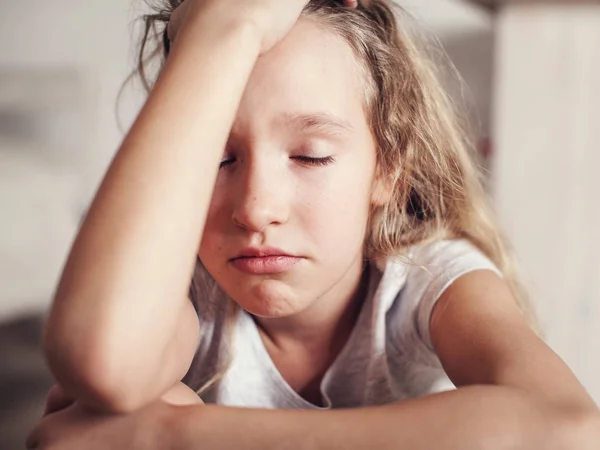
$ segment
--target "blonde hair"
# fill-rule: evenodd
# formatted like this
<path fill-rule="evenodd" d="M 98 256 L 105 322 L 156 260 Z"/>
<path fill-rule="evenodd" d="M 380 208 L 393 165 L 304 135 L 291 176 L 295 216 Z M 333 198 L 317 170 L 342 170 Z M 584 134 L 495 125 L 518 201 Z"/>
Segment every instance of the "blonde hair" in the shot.
<path fill-rule="evenodd" d="M 405 249 L 413 245 L 444 238 L 464 238 L 471 242 L 496 264 L 533 329 L 537 330 L 537 323 L 530 303 L 517 278 L 513 255 L 498 227 L 484 189 L 472 142 L 457 109 L 440 82 L 441 66 L 430 57 L 431 51 L 424 47 L 429 42 L 411 36 L 414 27 L 404 20 L 408 16 L 402 8 L 385 0 L 362 1 L 357 9 L 344 8 L 335 0 L 311 0 L 305 9 L 303 17 L 323 24 L 340 36 L 352 47 L 364 76 L 365 88 L 365 109 L 377 146 L 379 170 L 391 188 L 391 201 L 373 210 L 369 219 L 369 232 L 365 245 L 365 257 L 376 258 L 403 255 Z M 167 24 L 171 12 L 183 0 L 167 0 L 156 14 L 145 16 L 146 26 L 140 53 L 138 71 L 149 90 L 150 86 L 146 73 L 148 59 L 164 51 L 163 44 L 146 54 L 146 44 L 150 36 L 160 37 L 164 29 L 156 24 Z"/>

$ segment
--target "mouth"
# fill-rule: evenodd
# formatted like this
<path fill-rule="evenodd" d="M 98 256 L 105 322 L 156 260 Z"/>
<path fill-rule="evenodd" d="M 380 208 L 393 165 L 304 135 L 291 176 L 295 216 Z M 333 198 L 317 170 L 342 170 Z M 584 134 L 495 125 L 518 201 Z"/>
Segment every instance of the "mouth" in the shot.
<path fill-rule="evenodd" d="M 244 250 L 236 257 L 231 259 L 230 262 L 234 267 L 244 273 L 254 275 L 266 275 L 283 273 L 293 268 L 303 258 L 289 254 L 279 249 L 273 248 L 265 248 L 261 249 L 253 248 L 249 248 Z"/>

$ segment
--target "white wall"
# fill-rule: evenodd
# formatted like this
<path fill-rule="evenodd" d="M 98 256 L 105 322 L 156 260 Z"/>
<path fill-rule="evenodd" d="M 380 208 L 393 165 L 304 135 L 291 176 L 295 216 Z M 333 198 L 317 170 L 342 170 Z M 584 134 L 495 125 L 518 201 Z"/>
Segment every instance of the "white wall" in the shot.
<path fill-rule="evenodd" d="M 19 67 L 33 72 L 51 69 L 76 70 L 80 75 L 89 109 L 91 124 L 85 147 L 80 149 L 92 175 L 97 175 L 112 155 L 121 138 L 115 119 L 115 103 L 118 89 L 133 66 L 133 51 L 131 47 L 132 21 L 135 16 L 131 2 L 126 0 L 105 0 L 98 2 L 85 2 L 73 0 L 28 0 L 12 1 L 2 0 L 0 19 L 0 68 Z"/>
<path fill-rule="evenodd" d="M 439 39 L 451 61 L 455 66 L 464 82 L 458 81 L 453 73 L 445 79 L 451 94 L 458 100 L 462 101 L 470 112 L 470 118 L 474 123 L 478 137 L 489 135 L 491 124 L 491 108 L 494 48 L 494 18 L 490 10 L 465 1 L 455 0 L 395 0 L 410 12 L 423 27 Z"/>
<path fill-rule="evenodd" d="M 570 2 L 549 4 L 541 2 L 515 2 L 507 4 L 499 13 L 498 23 L 495 128 L 496 152 L 494 187 L 499 212 L 520 256 L 551 345 L 569 364 L 600 404 L 600 177 L 597 172 L 600 167 L 600 112 L 600 4 Z"/>
<path fill-rule="evenodd" d="M 51 123 L 65 132 L 51 142 L 49 129 L 36 130 L 48 134 L 48 142 L 40 141 L 27 145 L 14 141 L 0 142 L 0 318 L 47 305 L 76 229 L 79 219 L 121 138 L 115 117 L 116 93 L 133 65 L 130 43 L 132 9 L 127 1 L 115 0 L 88 2 L 69 0 L 2 0 L 0 19 L 0 73 L 3 111 L 11 111 L 10 101 L 16 102 L 14 108 L 37 114 L 39 120 L 33 126 L 41 128 Z M 137 104 L 130 95 L 125 108 L 125 116 L 130 117 Z"/>

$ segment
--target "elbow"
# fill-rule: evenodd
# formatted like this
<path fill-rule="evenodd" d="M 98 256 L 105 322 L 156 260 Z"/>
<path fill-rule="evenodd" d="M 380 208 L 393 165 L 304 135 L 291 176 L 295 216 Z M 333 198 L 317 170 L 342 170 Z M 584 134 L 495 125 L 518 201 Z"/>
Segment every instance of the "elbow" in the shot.
<path fill-rule="evenodd" d="M 72 396 L 82 403 L 99 412 L 118 414 L 126 414 L 137 410 L 149 403 L 140 388 L 130 381 L 126 373 L 131 370 L 119 364 L 115 354 L 105 346 L 85 340 L 62 336 L 58 333 L 47 332 L 44 337 L 44 352 L 51 371 L 60 385 Z"/>

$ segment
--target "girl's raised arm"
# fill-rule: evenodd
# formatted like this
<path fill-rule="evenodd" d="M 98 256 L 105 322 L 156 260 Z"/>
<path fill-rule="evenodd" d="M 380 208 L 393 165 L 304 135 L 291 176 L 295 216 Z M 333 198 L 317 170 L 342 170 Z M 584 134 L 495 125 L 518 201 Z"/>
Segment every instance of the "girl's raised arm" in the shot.
<path fill-rule="evenodd" d="M 120 412 L 134 410 L 158 398 L 185 375 L 195 351 L 199 332 L 197 318 L 188 298 L 187 293 L 220 159 L 244 89 L 258 56 L 284 37 L 298 17 L 307 0 L 187 0 L 170 56 L 158 81 L 110 166 L 72 248 L 57 289 L 45 331 L 45 348 L 50 367 L 66 393 L 95 408 Z"/>

